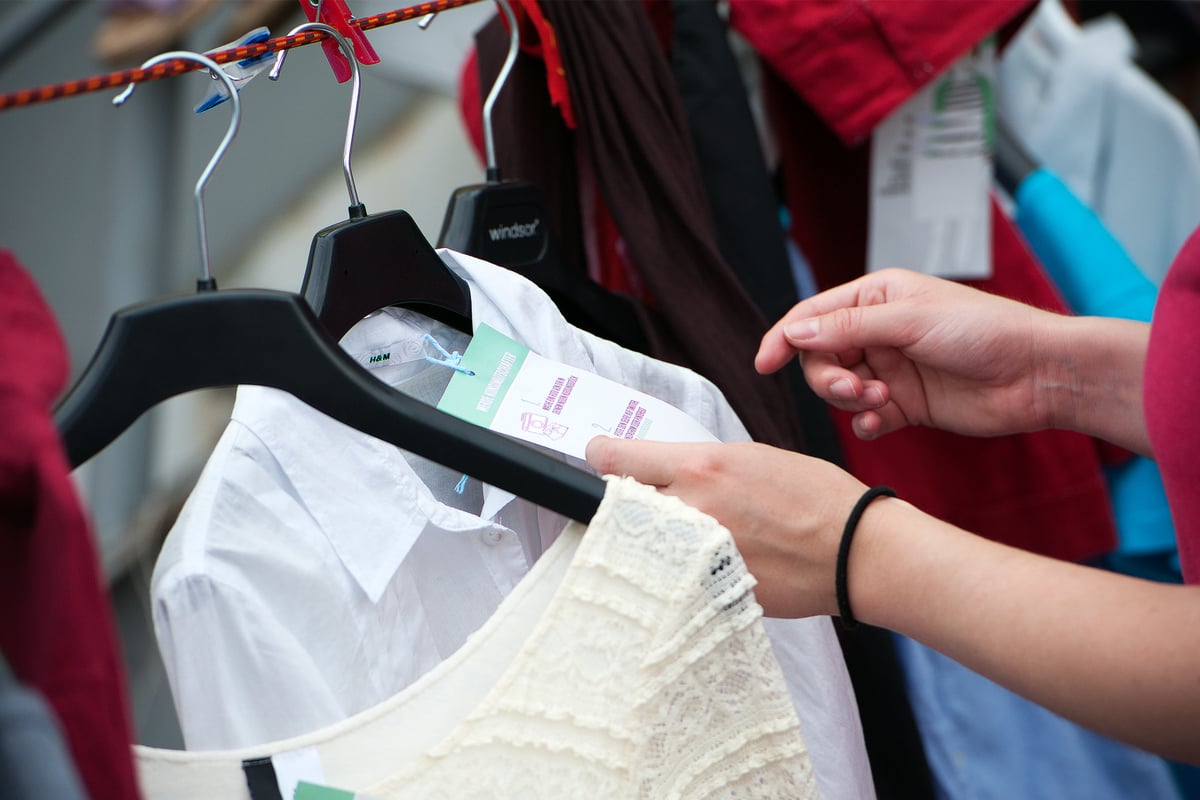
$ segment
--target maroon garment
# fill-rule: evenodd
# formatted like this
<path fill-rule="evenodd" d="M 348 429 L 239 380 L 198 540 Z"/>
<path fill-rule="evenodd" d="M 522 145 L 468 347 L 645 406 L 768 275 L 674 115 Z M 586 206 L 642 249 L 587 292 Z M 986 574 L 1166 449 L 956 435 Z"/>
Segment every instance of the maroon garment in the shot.
<path fill-rule="evenodd" d="M 628 255 L 654 302 L 641 310 L 651 356 L 692 368 L 718 386 L 755 440 L 795 450 L 805 450 L 805 436 L 790 386 L 783 375 L 761 376 L 753 368 L 754 355 L 768 323 L 720 253 L 683 110 L 657 34 L 641 3 L 561 1 L 541 3 L 546 19 L 553 25 L 578 129 L 568 132 L 546 100 L 545 67 L 525 53 L 519 57 L 493 112 L 498 158 L 503 175 L 532 182 L 545 192 L 549 207 L 557 211 L 556 232 L 566 260 L 577 255 L 582 266 L 586 225 L 580 210 L 581 178 L 574 161 L 587 159 L 601 200 L 619 230 Z M 476 38 L 483 85 L 489 85 L 508 41 L 495 24 L 482 29 Z"/>
<path fill-rule="evenodd" d="M 863 0 L 730 0 L 730 24 L 754 46 L 765 62 L 802 96 L 847 144 L 864 140 L 882 119 L 957 58 L 1031 4 L 1032 0 L 892 0 L 882 2 Z"/>
<path fill-rule="evenodd" d="M 1196 322 L 1200 317 L 1200 232 L 1199 228 L 1187 240 L 1176 257 L 1161 286 L 1153 317 L 1144 378 L 1144 406 L 1148 432 L 1172 512 L 1183 576 L 1186 583 L 1200 583 L 1200 425 L 1192 408 L 1195 398 L 1200 395 L 1200 357 L 1197 345 Z"/>
<path fill-rule="evenodd" d="M 131 753 L 132 734 L 124 670 L 120 659 L 110 607 L 89 526 L 69 475 L 69 469 L 51 414 L 52 403 L 66 382 L 68 367 L 65 345 L 53 316 L 32 280 L 9 252 L 0 250 L 0 610 L 0 647 L 17 677 L 47 698 L 65 730 L 71 752 L 92 800 L 122 800 L 139 797 Z"/>
<path fill-rule="evenodd" d="M 827 288 L 863 274 L 866 262 L 869 148 L 863 138 L 886 115 L 971 45 L 1025 7 L 1025 3 L 982 3 L 948 0 L 878 3 L 856 1 L 792 3 L 787 0 L 733 0 L 731 22 L 763 54 L 772 122 L 781 146 L 787 198 L 793 221 L 792 235 L 810 262 L 820 287 Z M 851 433 L 848 414 L 834 413 L 847 467 L 865 483 L 891 485 L 904 498 L 940 518 L 993 539 L 1044 554 L 1076 561 L 1109 551 L 1116 541 L 1096 440 L 1071 432 L 1050 431 L 981 440 L 924 428 L 907 429 L 870 443 L 859 440 Z M 980 288 L 1054 310 L 1066 308 L 1010 221 L 993 205 L 993 279 L 973 283 Z"/>

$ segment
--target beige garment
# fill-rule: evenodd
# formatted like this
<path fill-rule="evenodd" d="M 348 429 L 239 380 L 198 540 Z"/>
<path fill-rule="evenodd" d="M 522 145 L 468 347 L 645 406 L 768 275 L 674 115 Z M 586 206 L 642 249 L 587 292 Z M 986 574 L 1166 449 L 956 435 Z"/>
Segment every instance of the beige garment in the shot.
<path fill-rule="evenodd" d="M 377 707 L 314 734 L 238 751 L 177 752 L 135 747 L 145 798 L 248 797 L 239 766 L 243 759 L 308 749 L 317 752 L 327 784 L 381 798 L 746 797 L 811 798 L 818 794 L 797 716 L 762 625 L 751 578 L 728 532 L 708 516 L 632 480 L 609 478 L 606 496 L 588 528 L 572 523 L 488 622 L 459 651 L 406 690 Z"/>

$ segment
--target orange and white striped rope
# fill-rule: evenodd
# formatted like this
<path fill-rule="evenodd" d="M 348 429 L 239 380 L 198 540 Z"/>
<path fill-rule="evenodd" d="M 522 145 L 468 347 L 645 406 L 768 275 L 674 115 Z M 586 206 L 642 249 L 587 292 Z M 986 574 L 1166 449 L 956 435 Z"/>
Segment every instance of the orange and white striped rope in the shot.
<path fill-rule="evenodd" d="M 204 68 L 193 61 L 170 60 L 147 69 L 135 68 L 28 89 L 0 94 L 0 111 L 123 86 L 130 83 L 162 79 Z M 329 35 L 321 31 L 310 31 L 291 36 L 276 37 L 260 43 L 206 53 L 210 58 L 220 64 L 257 57 L 269 52 L 275 52 L 313 43 L 326 39 Z M 350 21 L 364 31 L 472 4 L 480 0 L 430 0 L 416 5 Z"/>

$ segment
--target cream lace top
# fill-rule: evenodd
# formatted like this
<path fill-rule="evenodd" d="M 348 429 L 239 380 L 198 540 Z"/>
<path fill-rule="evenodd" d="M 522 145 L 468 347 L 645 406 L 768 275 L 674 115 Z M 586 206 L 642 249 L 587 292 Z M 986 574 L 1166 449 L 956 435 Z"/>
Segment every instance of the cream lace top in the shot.
<path fill-rule="evenodd" d="M 135 746 L 145 800 L 169 797 L 247 797 L 240 760 L 308 748 L 318 752 L 327 784 L 379 798 L 813 798 L 818 794 L 796 713 L 763 628 L 750 577 L 729 533 L 709 516 L 635 481 L 610 477 L 604 500 L 588 528 L 572 523 L 488 622 L 458 652 L 407 689 L 376 707 L 313 734 L 240 751 L 178 752 Z"/>

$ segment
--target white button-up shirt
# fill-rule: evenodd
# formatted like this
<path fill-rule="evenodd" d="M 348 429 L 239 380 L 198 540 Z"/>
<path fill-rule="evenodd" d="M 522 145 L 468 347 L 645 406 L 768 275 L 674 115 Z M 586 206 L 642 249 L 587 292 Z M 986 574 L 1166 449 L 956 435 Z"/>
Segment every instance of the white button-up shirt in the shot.
<path fill-rule="evenodd" d="M 484 623 L 568 522 L 564 517 L 472 479 L 456 493 L 461 474 L 344 426 L 276 389 L 240 386 L 230 422 L 161 551 L 151 586 L 155 629 L 188 749 L 240 747 L 298 735 L 364 710 L 400 691 L 452 653 Z M 474 324 L 486 323 L 546 357 L 629 385 L 685 410 L 722 441 L 747 440 L 747 433 L 715 386 L 690 370 L 651 359 L 568 325 L 541 289 L 512 272 L 448 250 L 442 259 L 470 285 Z M 798 708 L 819 782 L 832 796 L 871 797 L 869 772 L 852 688 L 828 617 L 770 622 L 768 629 Z M 423 334 L 430 333 L 449 351 L 465 349 L 467 337 L 413 311 L 389 308 L 360 322 L 341 342 L 344 348 L 385 381 L 430 403 L 436 402 L 452 371 L 423 362 Z"/>

